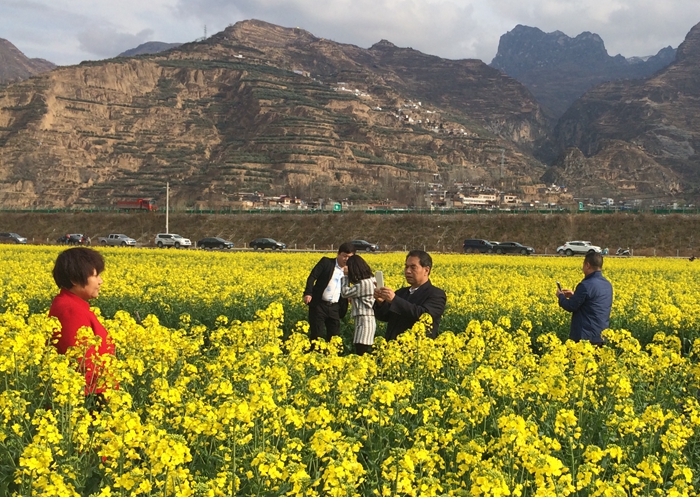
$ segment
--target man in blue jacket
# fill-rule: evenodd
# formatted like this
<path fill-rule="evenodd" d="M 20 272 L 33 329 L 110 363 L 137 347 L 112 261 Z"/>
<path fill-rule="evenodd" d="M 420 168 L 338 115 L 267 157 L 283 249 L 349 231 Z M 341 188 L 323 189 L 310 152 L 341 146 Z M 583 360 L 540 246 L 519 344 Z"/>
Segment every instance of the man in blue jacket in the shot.
<path fill-rule="evenodd" d="M 602 275 L 603 257 L 600 253 L 591 251 L 585 255 L 582 269 L 585 276 L 573 292 L 567 289 L 556 291 L 560 308 L 572 313 L 571 325 L 569 338 L 574 341 L 586 340 L 595 345 L 602 345 L 604 340 L 601 334 L 603 330 L 609 328 L 609 321 L 613 299 L 613 291 L 611 283 Z"/>

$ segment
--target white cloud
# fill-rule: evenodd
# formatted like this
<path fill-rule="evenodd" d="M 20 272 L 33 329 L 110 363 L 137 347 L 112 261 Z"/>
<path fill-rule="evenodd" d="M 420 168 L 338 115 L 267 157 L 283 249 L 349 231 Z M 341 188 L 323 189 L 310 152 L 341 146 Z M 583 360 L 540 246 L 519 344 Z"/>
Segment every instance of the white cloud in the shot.
<path fill-rule="evenodd" d="M 109 58 L 129 49 L 136 47 L 145 42 L 151 40 L 154 32 L 150 29 L 143 30 L 135 34 L 123 33 L 119 32 L 112 26 L 93 26 L 78 33 L 78 39 L 80 43 L 80 47 L 84 52 L 96 55 L 100 58 Z"/>
<path fill-rule="evenodd" d="M 112 57 L 145 41 L 186 42 L 202 37 L 205 24 L 210 35 L 238 21 L 254 18 L 289 27 L 300 27 L 318 36 L 367 48 L 381 39 L 386 39 L 397 45 L 448 58 L 479 58 L 488 63 L 495 56 L 500 36 L 519 24 L 537 27 L 546 32 L 559 30 L 573 37 L 587 30 L 602 36 L 610 55 L 650 55 L 669 45 L 677 47 L 692 26 L 700 21 L 700 3 L 696 0 L 530 0 L 341 0 L 157 0 L 122 0 L 115 2 L 88 0 L 0 0 L 0 36 L 8 39 L 31 57 L 42 57 L 60 64 L 75 63 L 87 58 Z"/>

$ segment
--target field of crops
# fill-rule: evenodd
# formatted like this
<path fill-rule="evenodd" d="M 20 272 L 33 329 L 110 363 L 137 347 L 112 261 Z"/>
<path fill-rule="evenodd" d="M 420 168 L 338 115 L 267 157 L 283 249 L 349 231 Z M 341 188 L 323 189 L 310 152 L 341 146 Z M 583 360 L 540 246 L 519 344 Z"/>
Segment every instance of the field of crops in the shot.
<path fill-rule="evenodd" d="M 374 355 L 359 357 L 348 353 L 352 322 L 343 324 L 343 339 L 309 353 L 302 293 L 305 279 L 319 254 L 247 253 L 104 249 L 107 266 L 99 299 L 94 302 L 118 348 L 109 365 L 121 386 L 108 394 L 108 407 L 89 415 L 74 357 L 59 356 L 47 342 L 56 323 L 45 315 L 56 290 L 50 275 L 56 247 L 0 247 L 0 495 L 331 495 L 335 496 L 372 495 L 696 495 L 700 484 L 700 266 L 685 259 L 606 259 L 604 271 L 616 290 L 607 348 L 562 341 L 568 334 L 569 315 L 556 306 L 555 280 L 572 289 L 581 278 L 581 258 L 556 258 L 436 255 L 432 281 L 447 291 L 448 303 L 437 340 L 424 339 L 420 324 L 395 343 L 377 339 Z M 372 254 L 365 257 L 373 268 L 384 270 L 387 286 L 401 287 L 404 254 Z"/>

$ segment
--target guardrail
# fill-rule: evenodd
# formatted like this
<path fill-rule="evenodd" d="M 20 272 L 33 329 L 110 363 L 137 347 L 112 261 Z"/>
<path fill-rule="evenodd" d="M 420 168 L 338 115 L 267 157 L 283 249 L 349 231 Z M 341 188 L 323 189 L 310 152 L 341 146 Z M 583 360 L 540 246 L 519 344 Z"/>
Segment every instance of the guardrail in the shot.
<path fill-rule="evenodd" d="M 663 215 L 676 214 L 700 214 L 700 208 L 687 208 L 672 209 L 662 208 L 636 209 L 617 209 L 591 208 L 582 210 L 561 208 L 555 209 L 444 209 L 382 209 L 346 208 L 341 211 L 334 211 L 330 209 L 282 209 L 278 208 L 260 209 L 171 209 L 169 213 L 202 214 L 339 214 L 353 212 L 362 212 L 367 214 L 384 215 L 409 214 L 435 215 L 486 214 L 581 214 L 604 214 L 627 213 L 634 214 L 647 213 Z M 106 208 L 44 208 L 16 209 L 0 208 L 0 213 L 42 213 L 46 214 L 61 213 L 85 213 L 164 214 L 164 210 L 150 212 L 145 210 Z"/>

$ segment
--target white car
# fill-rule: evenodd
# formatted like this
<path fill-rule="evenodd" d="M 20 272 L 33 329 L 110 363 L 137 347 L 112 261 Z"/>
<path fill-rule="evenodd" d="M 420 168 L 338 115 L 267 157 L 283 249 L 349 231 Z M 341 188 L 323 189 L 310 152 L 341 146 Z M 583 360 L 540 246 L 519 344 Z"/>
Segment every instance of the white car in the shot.
<path fill-rule="evenodd" d="M 178 234 L 164 233 L 158 233 L 155 238 L 155 242 L 156 246 L 160 248 L 165 247 L 171 246 L 176 248 L 185 247 L 191 247 L 191 242 L 189 238 L 185 238 Z"/>
<path fill-rule="evenodd" d="M 564 255 L 571 256 L 575 254 L 582 254 L 584 255 L 590 251 L 594 251 L 600 253 L 602 249 L 598 246 L 592 245 L 590 241 L 568 241 L 563 245 L 557 248 L 557 253 L 560 255 Z"/>

